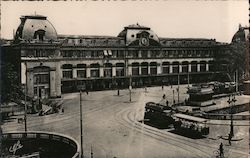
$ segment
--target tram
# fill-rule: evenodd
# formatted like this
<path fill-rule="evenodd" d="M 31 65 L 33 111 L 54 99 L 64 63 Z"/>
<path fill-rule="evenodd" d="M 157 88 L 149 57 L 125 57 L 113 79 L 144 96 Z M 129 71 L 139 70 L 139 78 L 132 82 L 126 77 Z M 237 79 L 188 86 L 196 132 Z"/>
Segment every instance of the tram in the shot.
<path fill-rule="evenodd" d="M 173 122 L 174 127 L 177 131 L 184 132 L 187 134 L 194 135 L 208 135 L 209 133 L 209 127 L 207 125 L 207 119 L 196 117 L 184 114 L 176 113 L 178 114 L 173 114 L 172 116 L 174 120 L 174 124 Z"/>
<path fill-rule="evenodd" d="M 171 115 L 172 115 L 173 109 L 171 107 L 167 106 L 157 103 L 152 102 L 148 102 L 147 104 L 146 102 L 145 111 L 144 120 L 145 120 L 152 123 L 159 125 L 163 125 L 167 126 L 174 123 L 174 120 Z"/>

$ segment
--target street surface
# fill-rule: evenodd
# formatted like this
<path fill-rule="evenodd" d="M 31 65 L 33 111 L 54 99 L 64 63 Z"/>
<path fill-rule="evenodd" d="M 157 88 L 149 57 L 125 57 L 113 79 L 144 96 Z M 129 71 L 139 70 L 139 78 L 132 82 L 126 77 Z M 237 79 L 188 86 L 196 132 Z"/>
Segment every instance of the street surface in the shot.
<path fill-rule="evenodd" d="M 221 141 L 224 145 L 225 157 L 229 157 L 236 158 L 240 157 L 245 158 L 249 157 L 249 121 L 235 121 L 234 131 L 235 137 L 243 139 L 239 141 L 233 141 L 230 147 L 227 140 L 219 139 L 223 136 L 227 136 L 230 130 L 229 121 L 213 120 L 209 120 L 210 133 L 206 138 L 198 139 L 193 139 L 172 133 L 170 129 L 158 129 L 138 122 L 143 119 L 145 103 L 149 101 L 160 102 L 164 93 L 171 104 L 173 100 L 173 90 L 175 90 L 175 94 L 174 98 L 177 102 L 177 94 L 176 90 L 177 86 L 165 86 L 163 90 L 162 87 L 148 87 L 146 91 L 144 88 L 136 89 L 132 89 L 132 102 L 129 102 L 129 90 L 120 90 L 120 96 L 117 96 L 117 91 L 103 91 L 84 93 L 82 94 L 83 116 L 83 126 L 84 154 L 85 158 L 89 158 L 92 145 L 94 158 L 100 157 L 113 158 L 164 158 L 168 157 L 183 158 L 191 158 L 196 157 L 207 158 L 215 157 L 215 153 L 219 148 Z M 79 101 L 80 103 L 79 93 L 73 93 L 63 95 L 64 105 L 64 113 L 48 115 L 46 116 L 28 115 L 28 120 L 27 125 L 29 131 L 44 131 L 55 132 L 65 134 L 70 136 L 77 140 L 80 145 L 80 112 Z M 2 124 L 3 132 L 20 131 L 24 131 L 24 125 L 15 121 Z M 187 84 L 180 86 L 180 102 L 188 97 L 186 91 Z"/>

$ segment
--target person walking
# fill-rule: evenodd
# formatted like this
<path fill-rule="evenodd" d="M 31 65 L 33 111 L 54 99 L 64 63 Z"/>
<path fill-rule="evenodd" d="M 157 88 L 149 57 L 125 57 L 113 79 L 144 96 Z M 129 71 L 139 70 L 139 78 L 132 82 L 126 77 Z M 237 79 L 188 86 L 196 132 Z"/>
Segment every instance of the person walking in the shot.
<path fill-rule="evenodd" d="M 167 98 L 166 97 L 165 93 L 163 96 L 163 99 Z"/>
<path fill-rule="evenodd" d="M 224 152 L 223 143 L 221 143 L 219 147 L 219 154 L 220 158 L 223 158 L 224 156 Z"/>

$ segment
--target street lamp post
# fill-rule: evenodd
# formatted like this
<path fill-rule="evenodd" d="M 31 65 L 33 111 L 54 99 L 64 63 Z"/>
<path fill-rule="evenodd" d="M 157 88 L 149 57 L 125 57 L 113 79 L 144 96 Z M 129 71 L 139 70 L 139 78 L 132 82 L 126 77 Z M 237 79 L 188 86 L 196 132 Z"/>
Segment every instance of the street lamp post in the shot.
<path fill-rule="evenodd" d="M 84 157 L 83 152 L 83 133 L 82 118 L 82 98 L 81 100 L 82 96 L 82 92 L 80 89 L 80 135 L 81 139 L 80 137 L 81 141 L 80 139 L 81 143 L 81 158 L 83 158 Z"/>
<path fill-rule="evenodd" d="M 180 81 L 179 72 L 178 75 L 178 85 L 177 89 L 178 95 L 178 105 L 179 103 L 179 87 Z"/>
<path fill-rule="evenodd" d="M 129 85 L 129 96 L 130 96 L 129 100 L 131 103 L 132 100 L 131 95 L 132 87 L 132 83 L 131 85 L 132 79 L 130 74 Z"/>
<path fill-rule="evenodd" d="M 23 128 L 25 128 L 25 132 L 27 132 L 27 62 L 25 62 L 25 74 L 26 78 L 25 89 L 25 95 L 24 93 L 25 97 L 24 95 L 25 99 L 25 108 L 24 119 L 24 123 L 25 127 Z"/>
<path fill-rule="evenodd" d="M 230 128 L 230 133 L 233 138 L 234 134 L 233 123 L 233 105 L 234 107 L 236 100 L 234 95 L 232 99 L 233 100 L 231 100 L 233 104 L 231 106 L 231 113 L 230 117 L 231 121 Z"/>
<path fill-rule="evenodd" d="M 237 100 L 236 101 L 235 97 L 234 95 L 232 99 L 229 97 L 228 101 L 227 101 L 230 107 L 230 121 L 231 119 L 230 126 L 230 130 L 228 139 L 229 141 L 230 146 L 231 144 L 231 140 L 234 135 L 233 122 L 233 107 L 235 103 Z"/>
<path fill-rule="evenodd" d="M 175 99 L 174 88 L 173 91 L 173 106 L 175 103 Z"/>

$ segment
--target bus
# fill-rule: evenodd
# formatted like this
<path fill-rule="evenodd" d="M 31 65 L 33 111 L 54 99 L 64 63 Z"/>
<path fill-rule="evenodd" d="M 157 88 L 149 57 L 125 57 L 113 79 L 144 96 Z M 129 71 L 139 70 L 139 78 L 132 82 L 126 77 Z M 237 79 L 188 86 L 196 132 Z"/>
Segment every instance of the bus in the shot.
<path fill-rule="evenodd" d="M 184 132 L 187 134 L 194 135 L 208 135 L 209 133 L 209 127 L 207 125 L 207 119 L 197 117 L 184 114 L 177 113 L 172 115 L 174 120 L 174 127 L 177 131 Z"/>

